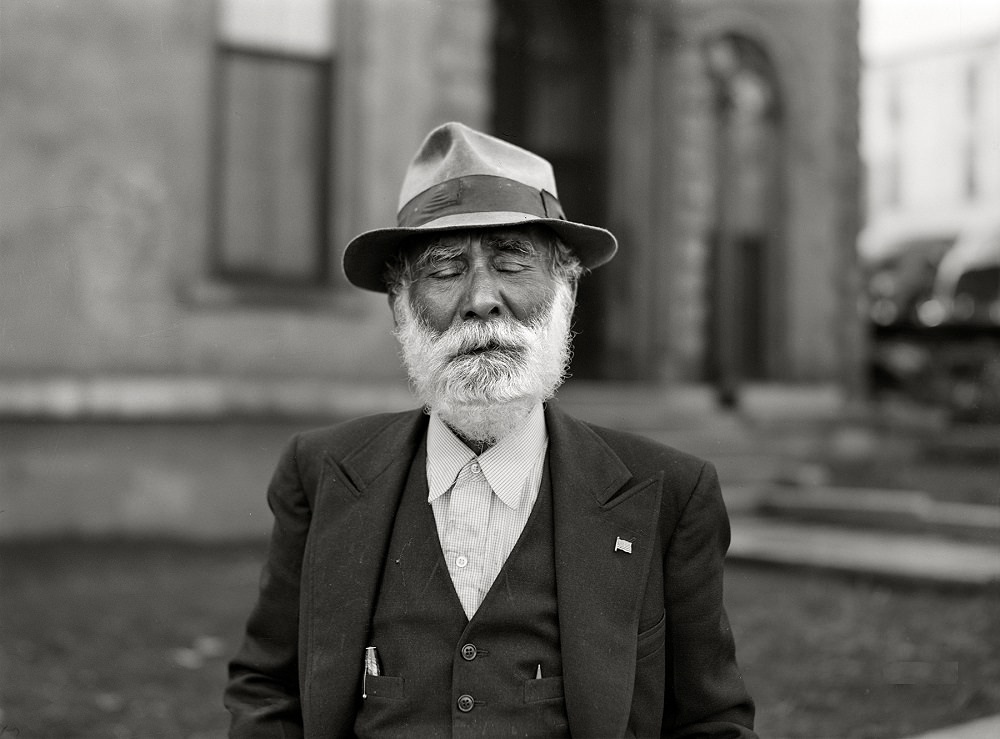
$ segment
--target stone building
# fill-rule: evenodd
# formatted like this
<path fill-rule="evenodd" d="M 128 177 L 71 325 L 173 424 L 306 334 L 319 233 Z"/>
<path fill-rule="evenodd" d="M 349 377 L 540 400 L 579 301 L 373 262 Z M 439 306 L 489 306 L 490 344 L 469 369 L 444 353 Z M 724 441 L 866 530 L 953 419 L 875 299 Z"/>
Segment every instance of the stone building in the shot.
<path fill-rule="evenodd" d="M 103 424 L 111 448 L 115 423 L 334 414 L 407 401 L 384 297 L 347 286 L 338 266 L 342 247 L 355 232 L 392 222 L 402 172 L 425 132 L 442 121 L 458 120 L 504 135 L 552 159 L 569 217 L 610 227 L 621 241 L 620 257 L 582 283 L 575 377 L 656 383 L 715 383 L 731 401 L 741 382 L 823 383 L 856 390 L 863 354 L 855 297 L 854 239 L 857 227 L 857 0 L 217 0 L 211 3 L 176 0 L 43 0 L 4 4 L 0 19 L 0 241 L 0 409 L 7 419 Z M 225 477 L 183 477 L 147 443 L 150 488 L 129 472 L 107 474 L 145 499 L 112 504 L 121 527 L 257 530 L 261 524 L 225 522 L 224 505 L 203 496 Z M 1 492 L 35 511 L 0 519 L 0 535 L 78 525 L 89 500 L 81 497 L 64 517 L 38 507 L 36 490 L 70 490 L 70 473 L 45 481 L 46 466 L 27 446 L 14 444 L 0 467 Z M 275 458 L 270 451 L 242 468 L 247 483 Z M 248 455 L 240 441 L 216 455 Z M 81 456 L 89 435 L 77 424 Z M 108 519 L 92 513 L 94 531 Z"/>
<path fill-rule="evenodd" d="M 937 238 L 953 242 L 966 229 L 1000 219 L 1000 25 L 978 28 L 948 42 L 918 46 L 867 61 L 862 88 L 864 131 L 862 148 L 868 176 L 866 225 L 861 244 L 866 256 L 875 258 L 906 242 Z"/>
<path fill-rule="evenodd" d="M 831 382 L 855 388 L 863 351 L 855 309 L 854 245 L 858 219 L 857 108 L 858 63 L 856 3 L 837 0 L 604 2 L 564 23 L 571 2 L 508 2 L 499 3 L 495 128 L 549 155 L 572 179 L 562 195 L 570 212 L 593 214 L 620 235 L 624 250 L 607 269 L 595 274 L 582 291 L 581 312 L 588 320 L 580 337 L 580 372 L 590 376 L 669 381 L 716 381 L 727 391 L 741 379 L 759 382 Z"/>

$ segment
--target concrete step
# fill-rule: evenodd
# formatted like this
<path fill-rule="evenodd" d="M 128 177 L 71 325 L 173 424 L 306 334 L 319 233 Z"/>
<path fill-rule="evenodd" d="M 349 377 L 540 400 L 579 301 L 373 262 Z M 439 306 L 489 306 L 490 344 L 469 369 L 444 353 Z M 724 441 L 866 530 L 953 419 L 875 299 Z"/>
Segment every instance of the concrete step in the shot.
<path fill-rule="evenodd" d="M 732 519 L 732 537 L 729 560 L 755 562 L 865 574 L 888 579 L 921 583 L 985 587 L 1000 585 L 1000 545 L 946 540 L 934 536 L 884 532 L 860 531 L 839 527 L 792 523 L 748 515 L 735 515 Z"/>
<path fill-rule="evenodd" d="M 845 526 L 854 528 L 930 534 L 974 539 L 1000 545 L 1000 508 L 993 506 L 939 502 L 924 492 L 915 491 L 817 486 L 808 488 L 765 488 L 756 490 L 754 510 L 758 515 L 774 519 Z"/>
<path fill-rule="evenodd" d="M 1000 736 L 1000 715 L 995 715 L 952 726 L 911 737 L 909 739 L 995 739 Z"/>
<path fill-rule="evenodd" d="M 1000 424 L 964 424 L 950 426 L 946 433 L 929 435 L 919 441 L 920 452 L 930 458 L 936 460 L 954 462 L 968 462 L 992 466 L 996 471 L 1000 481 Z"/>
<path fill-rule="evenodd" d="M 552 402 L 576 417 L 603 426 L 640 432 L 646 430 L 674 431 L 683 430 L 690 431 L 703 429 L 710 425 L 736 425 L 729 415 L 719 410 L 711 389 L 702 385 L 685 385 L 666 388 L 652 385 L 621 383 L 596 383 L 572 381 L 561 388 Z"/>

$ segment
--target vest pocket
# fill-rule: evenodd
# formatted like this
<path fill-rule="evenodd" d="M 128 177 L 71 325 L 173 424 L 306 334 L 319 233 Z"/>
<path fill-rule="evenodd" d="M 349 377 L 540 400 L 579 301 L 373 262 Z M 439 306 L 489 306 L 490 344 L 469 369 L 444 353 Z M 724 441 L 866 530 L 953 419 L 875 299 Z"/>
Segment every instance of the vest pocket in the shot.
<path fill-rule="evenodd" d="M 530 679 L 524 681 L 524 699 L 525 703 L 531 703 L 546 700 L 560 699 L 564 698 L 563 679 L 560 675 L 546 678 Z"/>
<path fill-rule="evenodd" d="M 366 675 L 364 681 L 364 692 L 369 699 L 375 697 L 396 700 L 403 700 L 405 697 L 405 683 L 404 678 L 395 676 L 378 676 Z"/>

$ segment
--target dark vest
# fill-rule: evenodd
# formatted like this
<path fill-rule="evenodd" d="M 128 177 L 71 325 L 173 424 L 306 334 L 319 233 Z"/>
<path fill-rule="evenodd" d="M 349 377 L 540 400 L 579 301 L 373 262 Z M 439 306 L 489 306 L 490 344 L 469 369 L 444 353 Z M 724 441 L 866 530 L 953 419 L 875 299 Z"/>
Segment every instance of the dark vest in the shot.
<path fill-rule="evenodd" d="M 563 693 L 554 565 L 551 487 L 547 464 L 536 504 L 514 549 L 471 621 L 467 620 L 444 560 L 427 491 L 424 453 L 416 455 L 395 521 L 374 615 L 370 644 L 377 647 L 383 674 L 365 681 L 365 695 L 354 726 L 358 737 L 550 737 L 569 736 Z M 539 664 L 544 677 L 535 680 Z"/>

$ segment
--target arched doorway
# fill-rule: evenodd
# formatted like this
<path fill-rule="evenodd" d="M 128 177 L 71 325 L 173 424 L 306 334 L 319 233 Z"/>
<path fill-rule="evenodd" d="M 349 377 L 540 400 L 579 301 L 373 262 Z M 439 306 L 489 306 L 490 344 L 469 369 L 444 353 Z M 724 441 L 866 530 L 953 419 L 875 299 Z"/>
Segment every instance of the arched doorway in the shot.
<path fill-rule="evenodd" d="M 764 48 L 749 38 L 727 33 L 710 39 L 704 46 L 704 59 L 713 89 L 712 118 L 715 136 L 714 215 L 708 241 L 710 248 L 708 289 L 709 327 L 706 374 L 716 385 L 723 405 L 736 405 L 740 381 L 765 380 L 775 376 L 780 351 L 780 297 L 784 291 L 779 279 L 784 204 L 781 185 L 782 107 L 774 66 Z"/>

